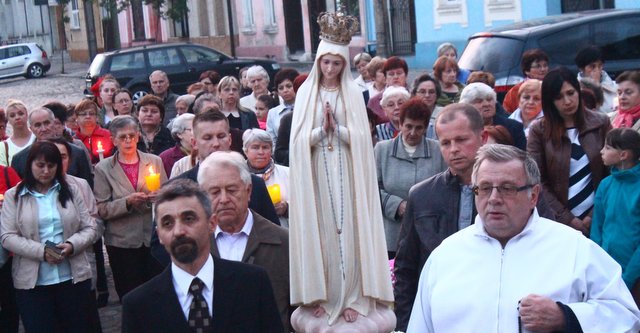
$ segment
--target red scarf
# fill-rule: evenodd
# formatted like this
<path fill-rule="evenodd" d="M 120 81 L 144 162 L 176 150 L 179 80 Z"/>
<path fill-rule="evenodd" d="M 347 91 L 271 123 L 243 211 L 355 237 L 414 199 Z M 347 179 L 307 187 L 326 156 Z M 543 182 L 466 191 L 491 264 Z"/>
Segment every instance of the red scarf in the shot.
<path fill-rule="evenodd" d="M 614 119 L 612 124 L 614 128 L 628 128 L 632 127 L 637 120 L 640 119 L 640 105 L 624 110 L 620 110 Z"/>

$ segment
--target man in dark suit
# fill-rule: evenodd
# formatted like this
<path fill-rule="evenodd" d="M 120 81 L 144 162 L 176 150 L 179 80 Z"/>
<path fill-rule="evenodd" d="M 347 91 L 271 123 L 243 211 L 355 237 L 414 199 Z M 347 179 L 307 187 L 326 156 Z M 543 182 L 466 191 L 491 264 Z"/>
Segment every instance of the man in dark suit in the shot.
<path fill-rule="evenodd" d="M 254 332 L 277 333 L 284 331 L 278 315 L 272 289 L 267 275 L 261 267 L 214 258 L 210 255 L 210 237 L 216 226 L 216 218 L 212 218 L 211 204 L 205 193 L 201 191 L 195 183 L 189 180 L 178 180 L 162 188 L 156 197 L 155 216 L 159 238 L 171 255 L 172 265 L 162 273 L 126 295 L 123 299 L 122 333 L 165 332 Z"/>
<path fill-rule="evenodd" d="M 36 141 L 41 141 L 53 138 L 57 138 L 62 136 L 62 132 L 58 131 L 54 125 L 55 118 L 53 113 L 49 108 L 41 107 L 31 111 L 28 117 L 29 127 L 36 137 Z M 83 148 L 71 144 L 71 160 L 69 161 L 68 174 L 84 179 L 93 187 L 93 176 L 91 172 L 92 168 L 90 163 Z M 31 145 L 13 156 L 11 167 L 18 172 L 21 178 L 24 178 L 24 171 L 27 167 L 26 162 L 30 151 Z"/>
<path fill-rule="evenodd" d="M 248 208 L 248 200 L 251 192 L 250 177 L 247 164 L 240 154 L 233 152 L 215 152 L 201 162 L 200 170 L 198 176 L 198 182 L 203 190 L 207 193 L 213 206 L 213 211 L 217 224 L 211 243 L 212 255 L 220 258 L 254 264 L 266 270 L 273 288 L 277 305 L 285 332 L 290 332 L 289 319 L 289 254 L 288 231 L 284 228 L 275 225 Z M 216 177 L 207 177 L 211 174 L 219 175 Z"/>

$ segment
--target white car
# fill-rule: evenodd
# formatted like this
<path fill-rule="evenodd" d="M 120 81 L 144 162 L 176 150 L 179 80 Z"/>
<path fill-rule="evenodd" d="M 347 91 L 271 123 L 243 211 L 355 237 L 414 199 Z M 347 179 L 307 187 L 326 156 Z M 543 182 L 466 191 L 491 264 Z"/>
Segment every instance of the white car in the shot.
<path fill-rule="evenodd" d="M 51 68 L 51 64 L 46 52 L 37 43 L 25 43 L 23 44 L 16 44 L 0 46 L 0 78 L 4 78 L 16 76 L 24 76 L 28 78 L 38 78 L 44 76 L 47 71 Z"/>

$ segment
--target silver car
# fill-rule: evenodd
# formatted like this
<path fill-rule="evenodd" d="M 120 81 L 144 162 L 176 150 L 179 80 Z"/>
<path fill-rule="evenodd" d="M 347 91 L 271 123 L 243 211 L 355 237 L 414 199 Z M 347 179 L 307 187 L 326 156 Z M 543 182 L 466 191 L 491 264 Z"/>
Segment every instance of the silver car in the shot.
<path fill-rule="evenodd" d="M 38 78 L 44 76 L 47 71 L 51 68 L 51 64 L 46 52 L 37 43 L 26 43 L 22 44 L 16 44 L 0 46 L 0 78 L 19 76 L 24 76 L 28 78 Z"/>

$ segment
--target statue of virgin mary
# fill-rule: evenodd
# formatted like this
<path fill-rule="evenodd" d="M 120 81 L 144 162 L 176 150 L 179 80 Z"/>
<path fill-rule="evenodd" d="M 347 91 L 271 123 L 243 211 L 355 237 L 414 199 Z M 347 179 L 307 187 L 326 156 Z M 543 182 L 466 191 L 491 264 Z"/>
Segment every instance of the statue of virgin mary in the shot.
<path fill-rule="evenodd" d="M 370 327 L 372 321 L 377 328 L 371 332 L 390 332 L 395 327 L 395 317 L 389 307 L 393 302 L 393 296 L 372 144 L 363 96 L 350 71 L 348 45 L 354 32 L 358 30 L 358 22 L 354 17 L 333 13 L 322 13 L 318 19 L 321 29 L 321 38 L 314 65 L 307 79 L 298 91 L 293 116 L 290 144 L 290 174 L 291 184 L 290 217 L 290 264 L 291 304 L 301 306 L 292 317 L 293 327 L 299 332 L 308 332 L 318 325 L 325 325 L 339 331 L 336 326 L 362 325 Z"/>

